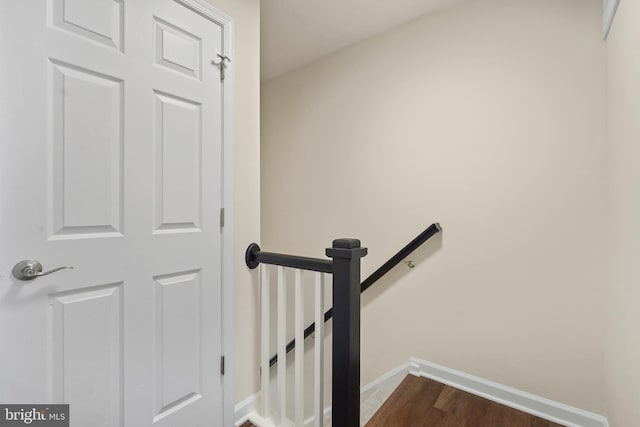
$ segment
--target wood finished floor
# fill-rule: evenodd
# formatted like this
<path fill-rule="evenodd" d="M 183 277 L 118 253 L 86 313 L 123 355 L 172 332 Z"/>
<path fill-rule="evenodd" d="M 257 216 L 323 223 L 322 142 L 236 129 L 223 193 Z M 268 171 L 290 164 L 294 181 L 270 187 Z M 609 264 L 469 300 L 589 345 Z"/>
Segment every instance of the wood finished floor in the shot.
<path fill-rule="evenodd" d="M 563 427 L 563 426 L 488 400 L 429 379 L 408 375 L 366 425 L 366 427 Z M 255 427 L 251 422 L 247 421 L 240 427 Z"/>
<path fill-rule="evenodd" d="M 479 397 L 432 380 L 408 375 L 366 425 L 366 427 L 562 427 L 560 425 Z"/>

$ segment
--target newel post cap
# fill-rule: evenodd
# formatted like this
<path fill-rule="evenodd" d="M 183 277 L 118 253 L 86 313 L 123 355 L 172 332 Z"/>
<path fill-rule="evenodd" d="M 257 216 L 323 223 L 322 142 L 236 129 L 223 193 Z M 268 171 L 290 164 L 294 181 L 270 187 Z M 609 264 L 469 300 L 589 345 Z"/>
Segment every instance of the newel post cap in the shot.
<path fill-rule="evenodd" d="M 333 240 L 333 246 L 326 249 L 326 256 L 333 258 L 345 258 L 349 259 L 354 258 L 360 258 L 367 255 L 367 248 L 361 247 L 361 243 L 359 239 L 344 238 Z"/>

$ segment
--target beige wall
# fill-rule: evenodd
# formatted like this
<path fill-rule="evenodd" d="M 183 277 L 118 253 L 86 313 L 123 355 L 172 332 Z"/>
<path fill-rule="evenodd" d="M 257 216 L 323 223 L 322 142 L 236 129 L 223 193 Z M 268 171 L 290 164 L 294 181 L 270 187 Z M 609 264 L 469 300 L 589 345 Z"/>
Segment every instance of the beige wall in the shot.
<path fill-rule="evenodd" d="M 607 313 L 605 370 L 607 413 L 612 427 L 624 427 L 638 425 L 640 418 L 640 257 L 640 29 L 637 18 L 640 14 L 640 3 L 636 1 L 621 1 L 615 21 L 607 43 L 607 65 L 608 112 L 607 131 L 609 155 L 610 199 L 610 226 L 612 266 Z"/>
<path fill-rule="evenodd" d="M 252 242 L 260 238 L 260 72 L 260 19 L 259 0 L 209 0 L 213 5 L 233 18 L 234 22 L 233 44 L 234 86 L 234 186 L 234 237 L 235 269 L 235 330 L 236 402 L 241 401 L 258 390 L 258 318 L 257 289 L 253 275 L 249 273 L 244 263 L 243 250 Z"/>
<path fill-rule="evenodd" d="M 262 248 L 321 257 L 334 237 L 359 237 L 370 250 L 362 265 L 365 276 L 433 221 L 441 221 L 445 233 L 415 254 L 416 269 L 401 267 L 364 295 L 362 326 L 362 381 L 363 385 L 414 356 L 595 412 L 603 411 L 603 294 L 605 242 L 604 93 L 604 44 L 600 38 L 600 0 L 478 0 L 420 19 L 262 85 Z"/>

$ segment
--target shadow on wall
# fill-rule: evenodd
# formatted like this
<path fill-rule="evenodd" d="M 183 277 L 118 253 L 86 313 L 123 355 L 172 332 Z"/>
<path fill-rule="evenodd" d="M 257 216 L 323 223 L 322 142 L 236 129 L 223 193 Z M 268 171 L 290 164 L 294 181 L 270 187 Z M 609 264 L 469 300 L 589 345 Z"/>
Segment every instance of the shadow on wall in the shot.
<path fill-rule="evenodd" d="M 443 247 L 443 241 L 444 227 L 442 231 L 436 234 L 416 250 L 408 257 L 404 261 L 412 260 L 415 264 L 415 268 L 411 268 L 404 262 L 396 266 L 386 274 L 380 278 L 380 280 L 372 285 L 367 291 L 362 294 L 361 301 L 361 306 L 365 307 L 371 302 L 380 296 L 392 286 L 398 282 L 408 274 L 418 274 L 424 264 L 437 252 Z M 393 256 L 393 253 L 388 256 Z"/>

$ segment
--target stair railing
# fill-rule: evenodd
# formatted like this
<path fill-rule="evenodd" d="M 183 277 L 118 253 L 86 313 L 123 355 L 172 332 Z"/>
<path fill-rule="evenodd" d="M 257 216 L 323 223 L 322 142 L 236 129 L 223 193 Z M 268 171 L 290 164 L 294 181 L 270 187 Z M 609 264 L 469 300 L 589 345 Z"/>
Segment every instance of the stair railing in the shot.
<path fill-rule="evenodd" d="M 362 293 L 368 289 L 376 282 L 406 258 L 423 244 L 435 235 L 443 230 L 439 223 L 433 223 L 402 248 L 380 267 L 369 276 L 361 283 L 360 292 Z M 305 339 L 316 331 L 316 325 L 320 325 L 321 321 L 316 318 L 314 323 L 310 324 L 304 331 L 303 338 Z M 288 342 L 286 346 L 286 352 L 288 353 L 294 349 L 297 342 L 303 341 L 295 339 Z M 324 313 L 324 323 L 333 318 L 333 311 L 331 308 Z M 270 358 L 270 366 L 276 365 L 279 356 L 276 354 Z"/>
<path fill-rule="evenodd" d="M 293 268 L 295 280 L 295 339 L 301 343 L 304 339 L 304 286 L 302 278 L 302 270 L 315 271 L 315 322 L 318 326 L 314 351 L 314 427 L 322 427 L 324 423 L 323 384 L 324 347 L 323 343 L 324 281 L 323 273 L 332 274 L 333 283 L 332 386 L 332 426 L 337 427 L 360 427 L 360 259 L 367 254 L 367 249 L 360 246 L 360 241 L 355 239 L 336 239 L 331 248 L 326 248 L 326 255 L 333 260 L 309 258 L 261 251 L 259 246 L 253 242 L 247 249 L 245 257 L 247 266 L 252 269 L 261 265 L 261 361 L 262 416 L 271 419 L 270 392 L 270 359 L 269 354 L 270 332 L 270 282 L 267 264 L 277 266 L 277 354 L 280 360 L 286 360 L 287 347 L 286 328 L 286 281 L 285 268 Z M 295 353 L 294 368 L 294 419 L 296 427 L 304 426 L 304 346 L 300 345 Z M 286 414 L 286 363 L 280 363 L 277 370 L 278 426 L 288 426 Z"/>
<path fill-rule="evenodd" d="M 261 303 L 261 353 L 260 357 L 262 400 L 261 404 L 262 416 L 271 419 L 270 392 L 270 368 L 279 360 L 286 360 L 286 355 L 315 331 L 314 356 L 314 427 L 324 427 L 324 405 L 323 401 L 324 385 L 324 323 L 333 317 L 332 390 L 332 426 L 337 427 L 359 427 L 360 409 L 360 294 L 366 290 L 424 243 L 442 230 L 440 223 L 433 223 L 400 250 L 360 284 L 360 258 L 366 255 L 368 249 L 360 247 L 360 241 L 353 239 L 335 239 L 332 247 L 327 249 L 325 254 L 333 260 L 311 258 L 266 252 L 253 242 L 246 250 L 245 260 L 248 267 L 253 270 L 260 265 Z M 302 427 L 304 423 L 304 345 L 296 349 L 294 364 L 294 407 L 296 427 Z M 270 330 L 270 279 L 267 265 L 277 265 L 277 353 L 269 358 Z M 286 342 L 286 281 L 285 268 L 294 268 L 295 286 L 295 313 L 294 340 Z M 315 294 L 314 323 L 304 328 L 304 286 L 302 278 L 302 270 L 315 271 Z M 286 363 L 280 363 L 277 370 L 278 417 L 280 426 L 288 425 L 286 414 Z M 324 313 L 324 273 L 333 274 L 333 307 Z"/>

